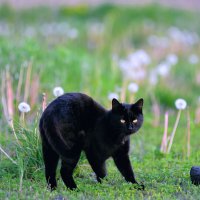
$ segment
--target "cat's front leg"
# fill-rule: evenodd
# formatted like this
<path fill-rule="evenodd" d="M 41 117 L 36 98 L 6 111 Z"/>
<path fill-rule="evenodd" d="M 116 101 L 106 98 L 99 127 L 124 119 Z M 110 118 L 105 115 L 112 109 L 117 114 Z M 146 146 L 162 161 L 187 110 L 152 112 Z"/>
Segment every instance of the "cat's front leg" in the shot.
<path fill-rule="evenodd" d="M 139 185 L 136 180 L 135 177 L 131 164 L 128 153 L 129 149 L 129 141 L 126 141 L 124 145 L 123 145 L 114 153 L 113 158 L 116 165 L 118 169 L 121 173 L 127 182 L 131 182 L 131 183 L 135 184 L 135 188 L 137 189 L 144 190 L 144 185 Z"/>
<path fill-rule="evenodd" d="M 103 179 L 107 174 L 106 166 L 105 161 L 105 160 L 97 158 L 92 151 L 88 151 L 86 152 L 86 156 L 88 160 L 88 161 L 96 175 L 97 180 L 100 184 L 101 183 L 101 179 Z"/>

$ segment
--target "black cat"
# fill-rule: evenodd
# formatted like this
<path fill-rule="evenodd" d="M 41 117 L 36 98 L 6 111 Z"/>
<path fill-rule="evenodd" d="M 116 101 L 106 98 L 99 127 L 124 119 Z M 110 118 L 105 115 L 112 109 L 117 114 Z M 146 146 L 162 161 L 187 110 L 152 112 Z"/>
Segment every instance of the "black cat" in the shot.
<path fill-rule="evenodd" d="M 43 113 L 40 122 L 39 127 L 41 135 L 43 155 L 45 167 L 45 172 L 47 183 L 52 190 L 56 188 L 56 170 L 59 158 L 61 159 L 61 176 L 65 184 L 68 188 L 73 189 L 77 187 L 72 176 L 75 168 L 80 157 L 81 151 L 85 151 L 86 156 L 96 176 L 99 183 L 106 175 L 106 169 L 105 162 L 109 157 L 113 158 L 116 165 L 120 172 L 124 176 L 125 180 L 134 184 L 140 189 L 144 189 L 144 186 L 137 183 L 131 165 L 128 154 L 129 150 L 130 136 L 133 133 L 137 132 L 142 125 L 143 121 L 142 106 L 143 108 L 143 99 L 138 100 L 135 104 L 121 104 L 115 99 L 112 100 L 112 110 L 107 110 L 87 95 L 79 93 L 66 93 L 50 103 Z"/>

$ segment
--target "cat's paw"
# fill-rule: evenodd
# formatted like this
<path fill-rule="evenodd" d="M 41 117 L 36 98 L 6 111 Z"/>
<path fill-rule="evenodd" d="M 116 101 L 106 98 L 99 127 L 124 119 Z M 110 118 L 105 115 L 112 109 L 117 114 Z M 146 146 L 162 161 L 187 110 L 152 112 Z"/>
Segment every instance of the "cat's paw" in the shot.
<path fill-rule="evenodd" d="M 142 184 L 141 184 L 135 183 L 137 184 L 133 184 L 134 189 L 141 190 L 145 190 L 145 186 Z"/>
<path fill-rule="evenodd" d="M 50 185 L 52 184 L 48 184 L 47 187 L 47 189 L 51 192 L 52 192 L 57 189 L 57 184 L 53 185 L 55 184 Z"/>
<path fill-rule="evenodd" d="M 66 187 L 70 190 L 77 190 L 77 186 L 75 185 L 71 186 Z"/>

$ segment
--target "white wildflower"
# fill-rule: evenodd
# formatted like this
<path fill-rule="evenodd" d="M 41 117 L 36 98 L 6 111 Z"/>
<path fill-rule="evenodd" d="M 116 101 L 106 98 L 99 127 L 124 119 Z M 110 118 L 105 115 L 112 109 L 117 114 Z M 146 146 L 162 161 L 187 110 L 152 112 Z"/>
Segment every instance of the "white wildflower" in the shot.
<path fill-rule="evenodd" d="M 164 62 L 160 64 L 157 66 L 157 72 L 159 75 L 164 77 L 168 75 L 170 71 L 171 65 L 167 64 L 169 63 Z"/>
<path fill-rule="evenodd" d="M 146 65 L 150 64 L 151 61 L 150 56 L 145 52 L 147 51 L 145 51 L 141 49 L 142 50 L 139 50 L 135 52 L 134 53 L 129 55 L 129 58 L 132 62 L 137 64 L 138 65 Z"/>
<path fill-rule="evenodd" d="M 56 87 L 53 89 L 53 93 L 55 97 L 58 97 L 64 94 L 64 91 L 62 87 Z"/>
<path fill-rule="evenodd" d="M 119 68 L 123 71 L 125 71 L 129 69 L 130 67 L 130 62 L 126 60 L 122 59 L 120 59 L 119 62 Z"/>
<path fill-rule="evenodd" d="M 168 63 L 172 65 L 176 65 L 178 61 L 178 59 L 177 55 L 173 54 L 169 54 L 166 59 Z"/>
<path fill-rule="evenodd" d="M 139 66 L 137 63 L 138 62 L 133 62 L 129 60 L 119 60 L 119 68 L 120 68 L 125 79 L 130 80 L 138 81 L 144 79 L 146 75 L 146 71 L 145 71 L 144 67 Z"/>
<path fill-rule="evenodd" d="M 132 93 L 136 93 L 137 92 L 139 88 L 138 84 L 134 83 L 130 83 L 128 86 L 128 90 Z"/>
<path fill-rule="evenodd" d="M 177 41 L 181 40 L 183 33 L 178 29 L 180 28 L 175 27 L 171 27 L 168 29 L 168 33 L 171 38 Z"/>
<path fill-rule="evenodd" d="M 110 93 L 108 94 L 108 98 L 111 102 L 113 98 L 114 100 L 114 98 L 118 100 L 119 99 L 119 95 L 116 93 Z"/>
<path fill-rule="evenodd" d="M 177 99 L 175 102 L 175 105 L 178 110 L 184 110 L 187 106 L 187 102 L 183 99 L 179 98 L 181 99 Z"/>
<path fill-rule="evenodd" d="M 18 108 L 20 112 L 25 113 L 29 112 L 31 109 L 30 110 L 30 105 L 25 102 L 21 102 L 18 106 Z"/>
<path fill-rule="evenodd" d="M 169 27 L 168 33 L 170 37 L 174 40 L 178 42 L 180 42 L 185 45 L 189 45 L 191 46 L 199 42 L 199 38 L 197 34 L 196 33 L 185 30 L 180 30 L 179 28 L 175 27 L 171 27 L 170 29 Z"/>
<path fill-rule="evenodd" d="M 151 62 L 151 59 L 149 55 L 143 50 L 139 50 L 135 52 L 128 55 L 126 59 L 120 59 L 118 62 L 119 67 L 121 70 L 125 79 L 128 80 L 137 81 L 142 80 L 145 78 L 146 74 L 146 69 L 145 69 L 147 65 Z"/>

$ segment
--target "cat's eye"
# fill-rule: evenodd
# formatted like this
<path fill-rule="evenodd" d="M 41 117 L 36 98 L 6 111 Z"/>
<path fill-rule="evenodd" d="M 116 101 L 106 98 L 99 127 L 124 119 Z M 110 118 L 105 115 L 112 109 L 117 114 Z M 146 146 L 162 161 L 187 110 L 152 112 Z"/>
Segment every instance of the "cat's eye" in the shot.
<path fill-rule="evenodd" d="M 136 124 L 138 120 L 136 118 L 134 121 L 133 119 L 133 123 Z"/>
<path fill-rule="evenodd" d="M 124 121 L 126 120 L 122 119 L 119 121 L 124 124 L 126 122 Z"/>

